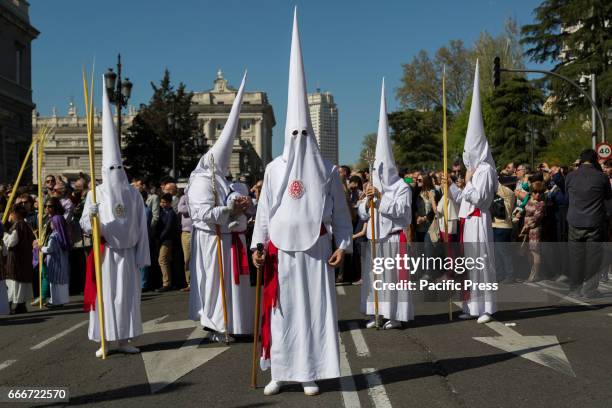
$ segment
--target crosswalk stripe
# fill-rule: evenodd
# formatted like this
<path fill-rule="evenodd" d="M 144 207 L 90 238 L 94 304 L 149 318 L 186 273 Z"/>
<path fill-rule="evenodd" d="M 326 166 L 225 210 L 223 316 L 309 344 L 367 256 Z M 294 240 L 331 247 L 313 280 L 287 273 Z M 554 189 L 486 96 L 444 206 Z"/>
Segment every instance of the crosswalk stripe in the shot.
<path fill-rule="evenodd" d="M 391 408 L 392 406 L 381 378 L 377 371 L 373 368 L 366 368 L 361 370 L 365 375 L 369 387 L 368 389 L 368 393 L 373 403 L 376 408 Z"/>

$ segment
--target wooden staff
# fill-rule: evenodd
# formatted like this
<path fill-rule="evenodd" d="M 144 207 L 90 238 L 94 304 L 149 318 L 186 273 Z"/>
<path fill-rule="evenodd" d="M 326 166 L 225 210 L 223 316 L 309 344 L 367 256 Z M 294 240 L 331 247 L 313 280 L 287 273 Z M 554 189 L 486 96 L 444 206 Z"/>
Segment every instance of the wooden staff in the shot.
<path fill-rule="evenodd" d="M 253 389 L 257 388 L 257 368 L 258 346 L 257 348 L 259 337 L 259 327 L 261 315 L 261 294 L 260 296 L 262 281 L 262 274 L 263 272 L 261 267 L 257 267 L 256 292 L 255 317 L 254 318 L 254 332 L 252 356 L 251 386 Z M 261 256 L 265 246 L 261 243 L 257 243 L 257 253 Z"/>
<path fill-rule="evenodd" d="M 374 294 L 374 300 L 375 326 L 377 330 L 380 329 L 379 310 L 379 302 L 378 291 L 373 284 L 375 278 L 374 269 L 374 261 L 376 257 L 376 244 L 375 211 L 375 207 L 374 198 L 369 199 L 370 226 L 371 236 L 370 244 L 371 242 L 371 259 L 372 279 L 372 283 Z M 369 184 L 373 187 L 373 172 L 374 158 L 369 150 L 368 155 L 370 178 Z"/>
<path fill-rule="evenodd" d="M 445 67 L 444 65 L 442 80 L 442 94 L 443 116 L 443 173 L 446 181 L 448 177 L 448 148 L 447 125 L 446 107 L 445 84 Z M 447 249 L 448 248 L 449 238 L 449 227 L 448 204 L 448 185 L 445 181 L 443 184 L 443 192 L 444 196 L 443 203 L 445 235 L 444 233 Z M 452 291 L 449 297 L 449 320 L 453 321 Z"/>
<path fill-rule="evenodd" d="M 45 234 L 43 234 L 43 221 L 44 203 L 42 187 L 43 180 L 43 172 L 42 167 L 43 163 L 45 140 L 50 132 L 47 127 L 43 127 L 38 139 L 37 158 L 37 169 L 38 191 L 38 195 L 37 199 L 38 203 L 38 215 L 37 219 L 38 223 L 38 229 L 39 233 L 37 238 L 38 242 L 39 276 L 39 309 L 42 309 L 43 304 L 42 299 L 42 290 L 43 292 L 42 284 L 43 264 L 44 256 L 42 252 L 42 248 L 45 238 Z"/>
<path fill-rule="evenodd" d="M 33 148 L 38 143 L 38 137 L 32 139 L 32 141 L 26 153 L 26 155 L 22 163 L 16 179 L 8 199 L 4 213 L 2 219 L 2 225 L 6 224 L 10 211 L 12 206 L 24 172 L 27 165 L 31 156 Z"/>
<path fill-rule="evenodd" d="M 92 227 L 92 240 L 94 259 L 94 264 L 97 295 L 97 308 L 99 324 L 102 355 L 102 359 L 106 358 L 105 324 L 104 313 L 104 304 L 102 290 L 102 283 L 100 244 L 101 242 L 99 221 L 98 214 L 94 214 L 90 216 Z M 94 117 L 93 106 L 94 84 L 93 70 L 92 69 L 90 89 L 89 91 L 85 71 L 83 68 L 83 82 L 87 123 L 88 146 L 89 156 L 90 173 L 92 185 L 91 191 L 91 195 L 93 205 L 97 204 L 96 190 L 94 137 Z"/>
<path fill-rule="evenodd" d="M 217 246 L 217 254 L 220 278 L 220 284 L 222 299 L 222 305 L 225 330 L 225 344 L 228 345 L 230 344 L 228 329 L 228 318 L 226 298 L 223 263 L 222 256 L 222 242 L 221 238 L 220 225 L 216 223 L 215 227 Z M 218 197 L 216 186 L 216 172 L 214 158 L 211 152 L 210 157 L 210 163 L 212 174 L 212 183 L 215 205 L 217 205 Z"/>

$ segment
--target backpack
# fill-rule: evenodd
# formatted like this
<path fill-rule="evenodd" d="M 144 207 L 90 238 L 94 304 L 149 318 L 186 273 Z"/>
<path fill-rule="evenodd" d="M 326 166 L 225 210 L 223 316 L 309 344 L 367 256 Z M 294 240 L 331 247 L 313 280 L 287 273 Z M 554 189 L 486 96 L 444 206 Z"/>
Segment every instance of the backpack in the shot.
<path fill-rule="evenodd" d="M 506 209 L 504 201 L 504 199 L 497 194 L 496 193 L 490 207 L 490 211 L 493 217 L 498 219 L 502 219 L 502 220 L 506 219 L 507 214 L 506 213 Z"/>

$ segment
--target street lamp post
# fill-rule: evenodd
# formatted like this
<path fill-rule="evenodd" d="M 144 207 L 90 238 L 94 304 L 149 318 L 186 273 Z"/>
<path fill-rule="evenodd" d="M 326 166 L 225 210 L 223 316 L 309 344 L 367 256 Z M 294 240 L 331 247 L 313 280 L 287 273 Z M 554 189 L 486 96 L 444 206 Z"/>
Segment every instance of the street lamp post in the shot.
<path fill-rule="evenodd" d="M 167 119 L 168 127 L 170 131 L 171 135 L 172 151 L 172 162 L 171 177 L 176 179 L 176 119 L 174 109 L 168 114 Z"/>
<path fill-rule="evenodd" d="M 111 67 L 104 75 L 105 81 L 105 85 L 110 102 L 116 105 L 117 119 L 117 132 L 120 146 L 121 146 L 122 108 L 127 106 L 127 103 L 130 97 L 133 84 L 132 84 L 127 77 L 123 82 L 121 78 L 121 57 L 118 53 L 117 72 L 116 74 Z"/>

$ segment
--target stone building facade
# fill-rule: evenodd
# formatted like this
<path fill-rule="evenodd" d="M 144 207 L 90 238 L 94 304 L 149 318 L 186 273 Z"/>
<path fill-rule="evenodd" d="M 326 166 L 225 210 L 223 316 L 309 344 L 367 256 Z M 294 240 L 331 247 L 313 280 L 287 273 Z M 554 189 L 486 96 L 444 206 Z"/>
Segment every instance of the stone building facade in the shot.
<path fill-rule="evenodd" d="M 32 101 L 31 78 L 31 42 L 40 34 L 29 22 L 29 3 L 24 0 L 0 0 L 0 182 L 14 182 L 32 139 L 32 127 L 30 119 L 34 105 Z M 30 169 L 24 175 L 24 180 L 30 180 Z"/>
<path fill-rule="evenodd" d="M 257 91 L 244 91 L 240 117 L 240 125 L 234 143 L 230 166 L 230 172 L 235 177 L 239 175 L 250 175 L 256 178 L 262 176 L 266 165 L 272 160 L 272 129 L 276 124 L 273 110 L 265 92 Z M 195 92 L 193 98 L 192 112 L 196 113 L 206 145 L 212 146 L 219 136 L 229 115 L 237 90 L 229 85 L 221 70 L 219 70 L 214 81 L 214 85 L 211 90 L 203 92 Z"/>
<path fill-rule="evenodd" d="M 66 116 L 58 116 L 55 107 L 51 116 L 42 117 L 34 110 L 31 117 L 33 132 L 30 137 L 35 137 L 41 128 L 46 127 L 54 129 L 53 133 L 46 139 L 43 160 L 43 177 L 50 174 L 55 175 L 63 175 L 70 180 L 76 179 L 81 172 L 89 174 L 90 170 L 86 120 L 86 116 L 78 116 L 76 107 L 70 102 Z M 94 143 L 96 179 L 101 180 L 102 152 L 101 125 L 102 119 L 101 112 L 94 110 Z M 127 114 L 122 115 L 122 134 L 125 134 L 137 112 L 134 107 L 129 107 Z M 36 171 L 34 171 L 32 179 L 34 184 L 38 183 Z M 34 153 L 32 169 L 36 169 L 37 165 Z"/>

